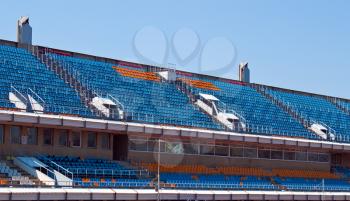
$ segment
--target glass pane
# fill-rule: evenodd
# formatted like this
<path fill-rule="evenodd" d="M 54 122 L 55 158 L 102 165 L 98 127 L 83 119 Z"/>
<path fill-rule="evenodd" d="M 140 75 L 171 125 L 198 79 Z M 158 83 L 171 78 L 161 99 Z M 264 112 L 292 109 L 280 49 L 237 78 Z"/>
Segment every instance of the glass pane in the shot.
<path fill-rule="evenodd" d="M 256 158 L 257 156 L 257 150 L 254 148 L 244 148 L 244 157 L 252 158 Z"/>
<path fill-rule="evenodd" d="M 131 150 L 138 151 L 147 151 L 147 141 L 145 140 L 135 139 L 131 139 L 129 142 L 129 147 Z"/>
<path fill-rule="evenodd" d="M 11 126 L 10 130 L 11 138 L 11 143 L 14 144 L 21 144 L 21 134 L 20 132 L 21 130 L 19 126 Z"/>
<path fill-rule="evenodd" d="M 198 144 L 194 144 L 186 143 L 187 144 L 183 144 L 184 152 L 186 154 L 195 154 L 195 155 L 199 154 L 199 146 Z"/>
<path fill-rule="evenodd" d="M 296 152 L 296 160 L 301 161 L 307 161 L 307 153 L 305 152 Z"/>
<path fill-rule="evenodd" d="M 270 150 L 258 150 L 258 158 L 266 159 L 270 159 Z"/>
<path fill-rule="evenodd" d="M 230 152 L 231 157 L 243 157 L 243 148 L 241 147 L 231 147 Z"/>
<path fill-rule="evenodd" d="M 110 134 L 108 133 L 102 133 L 100 134 L 101 144 L 101 148 L 104 149 L 110 149 Z"/>
<path fill-rule="evenodd" d="M 53 135 L 54 129 L 46 128 L 43 131 L 43 144 L 46 145 L 53 145 Z"/>
<path fill-rule="evenodd" d="M 165 145 L 165 152 L 169 153 L 178 154 L 183 154 L 184 152 L 183 147 L 181 142 L 166 142 Z"/>
<path fill-rule="evenodd" d="M 72 146 L 76 147 L 80 147 L 80 143 L 81 139 L 80 140 L 81 136 L 81 133 L 79 132 L 73 131 L 72 134 Z"/>
<path fill-rule="evenodd" d="M 165 152 L 165 142 L 164 141 L 160 141 L 160 145 L 159 144 L 159 140 L 155 140 L 153 151 L 154 149 L 154 152 L 158 152 L 158 147 L 160 146 L 160 152 L 163 152 L 161 153 Z"/>
<path fill-rule="evenodd" d="M 214 146 L 204 145 L 200 145 L 200 154 L 205 155 L 214 155 Z"/>
<path fill-rule="evenodd" d="M 58 131 L 59 139 L 59 145 L 62 146 L 67 146 L 68 144 L 68 130 L 60 130 Z"/>
<path fill-rule="evenodd" d="M 284 152 L 284 160 L 295 160 L 295 152 Z"/>
<path fill-rule="evenodd" d="M 154 152 L 155 150 L 155 148 L 157 141 L 153 140 L 148 140 L 147 142 L 147 146 L 148 150 L 146 151 L 150 152 Z"/>
<path fill-rule="evenodd" d="M 308 153 L 308 161 L 318 161 L 318 153 Z"/>
<path fill-rule="evenodd" d="M 0 144 L 3 144 L 4 136 L 4 126 L 2 125 L 0 125 Z"/>
<path fill-rule="evenodd" d="M 283 152 L 281 151 L 272 150 L 271 153 L 271 159 L 283 159 Z"/>
<path fill-rule="evenodd" d="M 97 136 L 95 132 L 88 132 L 88 141 L 87 146 L 90 148 L 96 148 L 96 143 L 97 145 L 96 138 Z"/>
<path fill-rule="evenodd" d="M 319 154 L 319 161 L 322 162 L 329 162 L 329 155 L 327 154 Z"/>
<path fill-rule="evenodd" d="M 215 146 L 215 155 L 220 156 L 228 156 L 229 154 L 229 147 L 227 146 Z"/>
<path fill-rule="evenodd" d="M 32 145 L 36 145 L 37 143 L 37 128 L 31 127 L 32 128 L 27 128 L 27 133 L 28 139 L 27 143 Z"/>

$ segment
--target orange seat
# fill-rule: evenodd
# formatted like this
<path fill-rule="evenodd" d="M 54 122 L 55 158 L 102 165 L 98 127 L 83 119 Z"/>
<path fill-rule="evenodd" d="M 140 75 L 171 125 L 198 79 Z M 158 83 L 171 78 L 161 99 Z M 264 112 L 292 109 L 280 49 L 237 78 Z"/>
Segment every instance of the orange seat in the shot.
<path fill-rule="evenodd" d="M 151 72 L 147 72 L 125 68 L 114 66 L 112 68 L 117 71 L 117 72 L 123 76 L 139 79 L 143 79 L 144 80 L 160 82 L 160 78 L 155 74 L 157 73 Z"/>
<path fill-rule="evenodd" d="M 214 83 L 198 80 L 193 80 L 185 78 L 181 78 L 177 79 L 180 80 L 186 84 L 194 87 L 199 88 L 211 90 L 217 91 L 220 90 L 218 87 L 213 84 Z"/>
<path fill-rule="evenodd" d="M 82 182 L 85 183 L 90 182 L 90 179 L 88 178 L 82 178 Z"/>

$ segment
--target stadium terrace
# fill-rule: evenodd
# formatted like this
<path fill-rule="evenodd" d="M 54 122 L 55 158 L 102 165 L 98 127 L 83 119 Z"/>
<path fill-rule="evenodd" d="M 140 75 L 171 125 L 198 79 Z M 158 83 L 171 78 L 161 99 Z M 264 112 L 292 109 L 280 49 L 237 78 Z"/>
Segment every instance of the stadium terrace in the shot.
<path fill-rule="evenodd" d="M 0 200 L 350 200 L 350 100 L 296 91 L 242 81 L 233 80 L 95 56 L 22 43 L 0 40 L 0 175 Z"/>

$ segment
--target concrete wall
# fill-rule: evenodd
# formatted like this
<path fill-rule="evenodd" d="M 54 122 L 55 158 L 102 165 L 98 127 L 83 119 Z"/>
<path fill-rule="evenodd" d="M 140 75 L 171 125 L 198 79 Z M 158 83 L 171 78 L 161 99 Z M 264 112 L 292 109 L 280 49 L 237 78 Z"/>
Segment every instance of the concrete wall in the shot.
<path fill-rule="evenodd" d="M 64 156 L 68 155 L 73 156 L 78 156 L 84 158 L 91 157 L 99 158 L 112 159 L 112 152 L 113 148 L 112 137 L 112 133 L 110 136 L 110 149 L 104 149 L 100 147 L 100 136 L 97 131 L 97 148 L 87 148 L 87 131 L 81 130 L 81 147 L 73 147 L 69 145 L 73 143 L 68 143 L 68 146 L 60 146 L 58 142 L 58 129 L 54 129 L 53 145 L 44 145 L 43 140 L 43 127 L 38 127 L 38 132 L 37 145 L 19 144 L 11 144 L 10 135 L 10 129 L 11 125 L 4 125 L 4 144 L 0 144 L 0 155 L 5 156 L 30 156 L 40 154 L 59 155 Z M 23 126 L 21 135 L 25 135 L 25 130 L 26 126 Z M 69 129 L 69 136 L 72 131 L 73 130 Z M 71 137 L 69 137 L 70 141 L 71 141 Z"/>
<path fill-rule="evenodd" d="M 273 168 L 298 169 L 330 171 L 330 163 L 305 162 L 293 161 L 272 160 L 258 159 L 235 158 L 212 156 L 185 155 L 170 154 L 161 153 L 161 163 L 166 164 L 174 164 L 172 165 L 181 164 L 194 165 L 203 164 L 209 167 L 226 166 L 252 167 L 257 167 L 270 169 Z M 137 162 L 147 162 L 156 163 L 157 155 L 156 153 L 143 152 L 129 151 L 129 160 Z"/>
<path fill-rule="evenodd" d="M 71 147 L 71 142 L 66 146 L 59 146 L 59 137 L 58 133 L 59 129 L 54 128 L 54 132 L 53 145 L 43 145 L 43 133 L 44 127 L 38 127 L 38 136 L 37 145 L 17 144 L 11 144 L 10 139 L 10 130 L 11 124 L 0 123 L 2 126 L 3 124 L 5 129 L 4 140 L 4 144 L 0 144 L 0 155 L 5 156 L 30 156 L 40 154 L 63 156 L 78 156 L 82 158 L 103 158 L 113 160 L 113 135 L 124 134 L 126 133 L 110 133 L 110 149 L 106 150 L 101 147 L 100 139 L 100 135 L 98 134 L 104 131 L 97 131 L 97 148 L 87 148 L 87 132 L 89 131 L 82 129 L 76 131 L 81 131 L 81 147 Z M 169 164 L 203 164 L 210 167 L 219 166 L 242 166 L 251 167 L 274 168 L 302 169 L 323 170 L 330 170 L 330 163 L 307 162 L 257 159 L 239 158 L 235 158 L 215 156 L 182 155 L 181 155 L 161 153 L 162 163 Z M 130 151 L 128 157 L 128 161 L 141 162 L 155 162 L 157 157 L 154 153 Z M 22 135 L 25 135 L 26 128 L 34 125 L 24 125 L 22 128 Z M 72 140 L 70 134 L 73 130 L 68 128 L 70 141 Z"/>

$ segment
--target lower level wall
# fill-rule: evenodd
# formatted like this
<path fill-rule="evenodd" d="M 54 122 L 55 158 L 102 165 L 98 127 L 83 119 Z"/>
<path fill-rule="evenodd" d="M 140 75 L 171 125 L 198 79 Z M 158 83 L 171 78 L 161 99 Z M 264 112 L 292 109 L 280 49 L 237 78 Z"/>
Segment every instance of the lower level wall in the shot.
<path fill-rule="evenodd" d="M 10 130 L 11 125 L 4 125 L 4 131 L 3 142 L 0 146 L 0 156 L 25 156 L 46 155 L 69 156 L 75 156 L 83 158 L 94 158 L 113 159 L 113 142 L 112 144 L 113 134 L 110 135 L 110 149 L 103 149 L 99 147 L 99 136 L 97 131 L 97 144 L 96 148 L 89 148 L 87 145 L 87 131 L 79 130 L 81 133 L 80 147 L 75 147 L 71 146 L 71 138 L 70 136 L 71 130 L 67 129 L 68 131 L 68 142 L 67 146 L 63 146 L 59 145 L 58 130 L 55 128 L 52 141 L 52 145 L 45 145 L 43 141 L 43 132 L 44 128 L 39 127 L 37 131 L 37 143 L 33 145 L 31 144 L 17 144 L 11 143 L 11 139 Z M 22 126 L 22 131 L 21 135 L 25 135 L 25 130 L 26 126 Z"/>
<path fill-rule="evenodd" d="M 303 162 L 293 161 L 271 160 L 258 159 L 236 158 L 222 157 L 214 156 L 184 155 L 173 154 L 161 153 L 160 158 L 161 164 L 165 164 L 176 165 L 180 164 L 191 165 L 196 165 L 201 164 L 205 165 L 209 167 L 226 166 L 254 167 L 266 168 L 269 169 L 274 168 L 297 169 L 311 170 L 328 171 L 330 170 L 330 163 Z M 133 162 L 144 162 L 157 163 L 157 153 L 156 153 L 129 151 L 129 160 Z"/>

